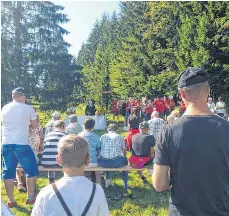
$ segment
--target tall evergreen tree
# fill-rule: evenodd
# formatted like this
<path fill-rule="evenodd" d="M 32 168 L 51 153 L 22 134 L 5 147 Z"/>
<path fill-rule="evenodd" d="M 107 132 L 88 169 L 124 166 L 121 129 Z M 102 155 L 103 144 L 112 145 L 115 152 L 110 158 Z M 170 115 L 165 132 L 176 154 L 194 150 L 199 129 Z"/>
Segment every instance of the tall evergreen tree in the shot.
<path fill-rule="evenodd" d="M 67 53 L 70 45 L 64 41 L 63 36 L 68 33 L 61 25 L 69 21 L 66 15 L 62 13 L 64 7 L 56 5 L 50 2 L 42 2 L 18 1 L 16 2 L 1 2 L 2 30 L 2 40 L 4 45 L 2 47 L 2 83 L 4 83 L 2 87 L 2 101 L 5 102 L 10 98 L 10 93 L 13 88 L 19 86 L 23 86 L 39 101 L 43 104 L 43 108 L 57 108 L 57 102 L 61 109 L 66 102 L 70 100 L 70 96 L 73 90 L 73 86 L 72 82 L 77 82 L 78 78 L 73 73 L 77 66 L 73 64 L 73 57 Z"/>

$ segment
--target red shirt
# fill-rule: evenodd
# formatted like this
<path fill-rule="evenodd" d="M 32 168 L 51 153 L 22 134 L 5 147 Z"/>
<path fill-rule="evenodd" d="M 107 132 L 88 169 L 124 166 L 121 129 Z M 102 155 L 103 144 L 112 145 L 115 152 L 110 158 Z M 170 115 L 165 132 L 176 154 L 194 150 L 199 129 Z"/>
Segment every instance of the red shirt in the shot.
<path fill-rule="evenodd" d="M 148 106 L 148 104 L 145 109 L 145 113 L 152 113 L 153 111 L 153 107 L 152 106 Z"/>
<path fill-rule="evenodd" d="M 169 100 L 171 99 L 167 99 L 165 103 L 166 103 L 167 107 L 173 109 L 175 106 L 175 101 L 173 99 Z"/>
<path fill-rule="evenodd" d="M 164 113 L 165 108 L 166 106 L 164 100 L 159 99 L 155 101 L 154 100 L 153 104 L 155 107 L 157 112 L 160 113 Z"/>

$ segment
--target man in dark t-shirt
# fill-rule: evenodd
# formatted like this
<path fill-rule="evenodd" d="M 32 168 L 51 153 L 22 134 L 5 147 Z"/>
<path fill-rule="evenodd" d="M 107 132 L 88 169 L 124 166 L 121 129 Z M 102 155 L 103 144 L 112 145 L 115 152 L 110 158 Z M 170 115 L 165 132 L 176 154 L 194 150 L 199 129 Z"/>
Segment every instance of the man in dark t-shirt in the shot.
<path fill-rule="evenodd" d="M 178 84 L 179 93 L 186 106 L 186 110 L 183 116 L 173 124 L 167 127 L 160 135 L 155 157 L 154 162 L 153 184 L 155 189 L 160 192 L 166 190 L 171 186 L 171 197 L 169 207 L 169 216 L 229 216 L 229 122 L 213 114 L 209 109 L 207 105 L 206 100 L 210 90 L 206 73 L 202 68 L 189 68 L 181 74 Z"/>
<path fill-rule="evenodd" d="M 144 166 L 150 165 L 152 163 L 154 156 L 154 152 L 155 140 L 154 136 L 149 134 L 149 126 L 148 122 L 143 122 L 139 124 L 140 133 L 137 134 L 132 137 L 132 155 L 129 160 L 131 166 L 135 166 L 136 168 L 140 168 Z M 146 179 L 141 171 L 138 171 L 138 173 L 144 183 L 148 182 L 146 180 Z"/>

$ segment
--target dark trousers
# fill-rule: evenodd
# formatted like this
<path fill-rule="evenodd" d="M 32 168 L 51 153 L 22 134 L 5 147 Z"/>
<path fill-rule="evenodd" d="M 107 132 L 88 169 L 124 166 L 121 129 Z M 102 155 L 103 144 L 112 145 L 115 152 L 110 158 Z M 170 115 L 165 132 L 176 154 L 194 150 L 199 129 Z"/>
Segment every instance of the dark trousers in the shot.
<path fill-rule="evenodd" d="M 98 158 L 98 162 L 101 167 L 108 168 L 117 168 L 122 167 L 127 164 L 128 164 L 127 158 L 123 156 L 120 156 L 115 158 L 109 159 L 107 159 L 102 157 Z M 122 174 L 122 178 L 124 182 L 124 188 L 127 189 L 128 185 L 127 183 L 128 179 L 128 173 L 127 171 L 123 171 Z M 106 172 L 106 180 L 109 180 L 111 176 L 111 172 Z"/>

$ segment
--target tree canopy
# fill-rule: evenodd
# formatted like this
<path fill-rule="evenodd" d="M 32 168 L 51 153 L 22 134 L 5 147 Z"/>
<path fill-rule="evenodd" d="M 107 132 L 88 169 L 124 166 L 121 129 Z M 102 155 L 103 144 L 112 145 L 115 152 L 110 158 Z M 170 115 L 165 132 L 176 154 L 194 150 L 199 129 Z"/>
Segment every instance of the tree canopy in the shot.
<path fill-rule="evenodd" d="M 62 24 L 69 21 L 66 15 L 62 13 L 64 7 L 56 5 L 47 1 L 10 1 L 8 2 L 1 2 L 2 35 L 1 33 L 2 45 L 1 49 L 2 55 L 2 64 L 1 68 L 2 74 L 2 103 L 6 103 L 10 99 L 12 89 L 19 86 L 25 87 L 29 94 L 34 97 L 36 101 L 41 103 L 40 109 L 65 109 L 68 102 L 72 101 L 74 95 L 79 92 L 81 74 L 77 72 L 81 67 L 77 65 L 73 56 L 68 53 L 68 47 L 71 45 L 64 41 L 63 36 L 69 32 L 62 27 Z"/>
<path fill-rule="evenodd" d="M 167 2 L 161 1 L 120 2 L 120 13 L 109 14 L 105 13 L 95 23 L 88 38 L 81 48 L 76 59 L 68 53 L 69 44 L 62 38 L 69 32 L 61 26 L 70 20 L 63 12 L 63 7 L 47 1 L 1 1 L 1 12 L 2 30 L 1 34 L 2 44 L 1 50 L 2 54 L 2 63 L 1 67 L 2 75 L 2 96 L 1 101 L 4 105 L 11 97 L 12 88 L 23 86 L 41 105 L 41 109 L 59 109 L 64 110 L 69 102 L 73 102 L 77 104 L 89 99 L 93 99 L 99 103 L 101 92 L 112 92 L 112 96 L 124 99 L 131 97 L 139 97 L 143 95 L 153 97 L 160 93 L 167 95 L 176 94 L 178 76 L 188 67 L 198 66 L 206 69 L 210 77 L 211 93 L 215 100 L 220 94 L 229 105 L 229 2 L 193 2 Z M 108 94 L 102 98 L 108 104 L 110 98 Z"/>
<path fill-rule="evenodd" d="M 82 75 L 84 76 L 83 83 L 88 98 L 93 98 L 98 101 L 100 96 L 101 91 L 111 90 L 116 97 L 123 98 L 127 98 L 131 96 L 138 97 L 142 95 L 153 97 L 160 93 L 168 95 L 177 93 L 177 80 L 181 73 L 188 67 L 204 67 L 209 74 L 213 97 L 223 96 L 224 100 L 228 100 L 229 96 L 229 2 L 142 2 L 120 2 L 120 14 L 115 13 L 111 16 L 104 14 L 99 21 L 97 20 L 86 43 L 82 47 L 77 58 L 77 64 L 83 65 Z"/>

